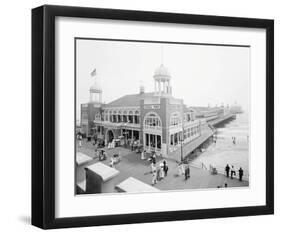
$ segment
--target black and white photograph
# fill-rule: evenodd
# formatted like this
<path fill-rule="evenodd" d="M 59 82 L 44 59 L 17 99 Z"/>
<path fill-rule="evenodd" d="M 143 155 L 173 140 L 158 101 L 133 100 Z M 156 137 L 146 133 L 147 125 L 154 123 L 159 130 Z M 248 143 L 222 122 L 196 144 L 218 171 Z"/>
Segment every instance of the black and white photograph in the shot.
<path fill-rule="evenodd" d="M 76 195 L 91 194 L 134 193 L 148 193 L 188 190 L 248 189 L 251 184 L 250 157 L 251 134 L 250 129 L 250 82 L 251 76 L 250 71 L 251 49 L 250 45 L 211 44 L 164 41 L 140 41 L 113 39 L 75 38 L 74 54 L 75 98 L 74 102 L 75 118 L 73 137 L 75 144 L 74 162 L 75 166 L 75 182 L 74 189 Z"/>
<path fill-rule="evenodd" d="M 32 224 L 44 229 L 171 221 L 273 214 L 274 208 L 274 21 L 269 19 L 211 15 L 187 14 L 165 12 L 44 5 L 32 11 L 32 158 Z"/>

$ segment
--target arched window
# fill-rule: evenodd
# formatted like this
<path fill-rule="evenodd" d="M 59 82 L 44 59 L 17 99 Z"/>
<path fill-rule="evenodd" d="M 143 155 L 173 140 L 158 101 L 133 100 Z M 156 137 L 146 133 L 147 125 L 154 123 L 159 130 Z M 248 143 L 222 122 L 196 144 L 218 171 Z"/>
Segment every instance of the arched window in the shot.
<path fill-rule="evenodd" d="M 179 112 L 176 112 L 172 114 L 170 118 L 170 126 L 176 126 L 181 124 L 182 123 L 182 119 Z"/>
<path fill-rule="evenodd" d="M 162 125 L 161 120 L 157 113 L 152 113 L 154 112 L 146 114 L 145 118 L 144 119 L 144 126 L 147 127 L 161 127 Z"/>
<path fill-rule="evenodd" d="M 101 119 L 101 117 L 100 113 L 97 113 L 95 116 L 95 120 L 100 121 Z"/>
<path fill-rule="evenodd" d="M 129 123 L 133 123 L 133 111 L 129 111 L 128 116 L 128 121 Z"/>
<path fill-rule="evenodd" d="M 139 124 L 140 120 L 140 115 L 139 117 L 140 114 L 138 110 L 136 110 L 134 114 L 134 122 L 135 124 Z"/>
<path fill-rule="evenodd" d="M 120 109 L 118 112 L 117 118 L 117 122 L 120 122 L 118 123 L 122 122 L 122 113 Z"/>

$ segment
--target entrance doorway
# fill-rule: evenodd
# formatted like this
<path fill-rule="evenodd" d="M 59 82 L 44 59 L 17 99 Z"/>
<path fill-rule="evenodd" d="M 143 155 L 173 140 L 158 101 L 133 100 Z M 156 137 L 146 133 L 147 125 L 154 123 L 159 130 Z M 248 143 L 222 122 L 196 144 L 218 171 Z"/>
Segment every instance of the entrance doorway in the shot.
<path fill-rule="evenodd" d="M 107 143 L 111 143 L 114 138 L 114 135 L 112 130 L 108 130 L 107 133 Z"/>
<path fill-rule="evenodd" d="M 145 136 L 144 139 L 144 144 L 146 149 L 154 151 L 160 151 L 161 149 L 162 141 L 161 143 L 162 138 L 161 140 L 161 135 L 145 133 L 144 136 Z"/>

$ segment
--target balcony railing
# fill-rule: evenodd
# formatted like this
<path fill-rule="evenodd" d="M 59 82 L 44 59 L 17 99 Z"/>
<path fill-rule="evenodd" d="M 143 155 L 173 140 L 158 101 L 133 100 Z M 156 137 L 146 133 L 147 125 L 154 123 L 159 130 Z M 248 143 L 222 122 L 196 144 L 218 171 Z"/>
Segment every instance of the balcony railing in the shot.
<path fill-rule="evenodd" d="M 104 121 L 98 120 L 94 120 L 94 123 L 97 124 L 108 126 L 120 127 L 129 128 L 140 128 L 140 124 L 138 123 L 139 124 L 135 123 L 131 123 L 117 122 Z"/>

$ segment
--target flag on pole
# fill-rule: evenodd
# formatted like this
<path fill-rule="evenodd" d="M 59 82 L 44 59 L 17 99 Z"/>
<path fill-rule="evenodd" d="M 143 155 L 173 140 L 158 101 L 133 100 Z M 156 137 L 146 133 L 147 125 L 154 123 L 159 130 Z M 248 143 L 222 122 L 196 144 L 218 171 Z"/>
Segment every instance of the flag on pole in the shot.
<path fill-rule="evenodd" d="M 97 75 L 96 68 L 91 72 L 91 75 L 92 77 Z"/>

